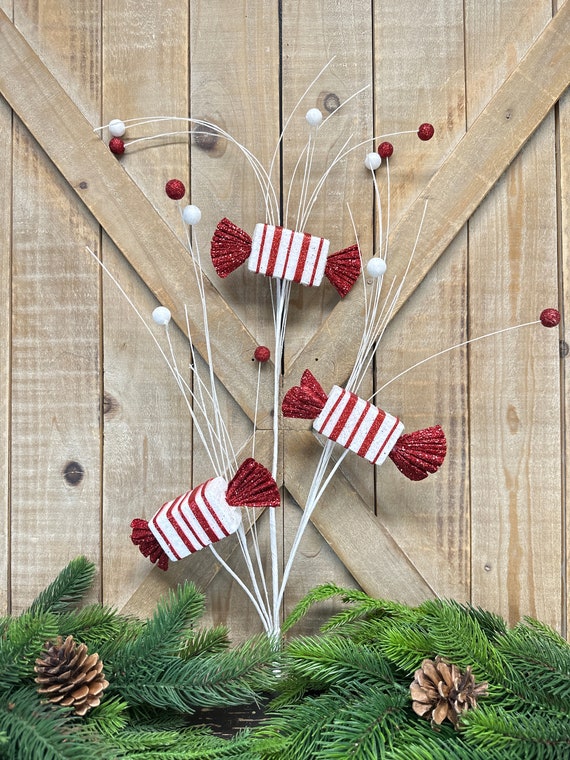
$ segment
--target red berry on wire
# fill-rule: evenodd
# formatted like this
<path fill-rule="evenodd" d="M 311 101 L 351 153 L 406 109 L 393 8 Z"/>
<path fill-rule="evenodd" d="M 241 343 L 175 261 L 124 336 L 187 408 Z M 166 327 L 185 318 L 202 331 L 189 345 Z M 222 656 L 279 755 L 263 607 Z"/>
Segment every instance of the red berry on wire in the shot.
<path fill-rule="evenodd" d="M 179 200 L 185 196 L 186 190 L 184 183 L 178 179 L 171 179 L 166 183 L 165 187 L 165 191 L 168 197 L 174 200 Z"/>
<path fill-rule="evenodd" d="M 420 140 L 425 141 L 430 140 L 433 136 L 435 131 L 433 125 L 429 123 L 422 123 L 418 129 L 417 134 Z"/>
<path fill-rule="evenodd" d="M 116 155 L 122 155 L 125 151 L 125 145 L 123 140 L 119 137 L 113 137 L 109 142 L 109 148 L 112 153 Z"/>
<path fill-rule="evenodd" d="M 560 321 L 561 317 L 559 311 L 554 308 L 547 308 L 542 311 L 540 315 L 540 321 L 543 326 L 548 327 L 554 327 L 558 325 Z"/>
<path fill-rule="evenodd" d="M 255 349 L 254 356 L 255 360 L 261 363 L 267 362 L 270 358 L 270 349 L 264 346 L 259 346 Z"/>
<path fill-rule="evenodd" d="M 387 158 L 392 155 L 394 150 L 393 146 L 390 142 L 386 141 L 381 143 L 378 147 L 378 153 L 381 158 Z"/>

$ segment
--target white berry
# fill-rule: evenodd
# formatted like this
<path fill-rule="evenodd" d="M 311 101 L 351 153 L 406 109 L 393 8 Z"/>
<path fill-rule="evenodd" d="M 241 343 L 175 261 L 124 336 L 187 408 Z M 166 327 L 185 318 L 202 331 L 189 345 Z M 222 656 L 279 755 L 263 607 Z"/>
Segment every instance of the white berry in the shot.
<path fill-rule="evenodd" d="M 318 108 L 312 108 L 307 111 L 306 116 L 307 123 L 311 126 L 319 126 L 323 120 L 323 116 L 321 112 Z"/>
<path fill-rule="evenodd" d="M 170 321 L 171 317 L 171 313 L 169 309 L 163 306 L 159 306 L 153 310 L 152 315 L 153 320 L 160 325 L 167 325 Z"/>
<path fill-rule="evenodd" d="M 373 171 L 379 168 L 381 164 L 381 158 L 376 152 L 370 152 L 365 158 L 364 163 L 367 168 Z"/>
<path fill-rule="evenodd" d="M 120 137 L 124 135 L 126 130 L 126 127 L 123 121 L 119 119 L 114 119 L 110 121 L 108 126 L 110 134 L 117 137 Z"/>
<path fill-rule="evenodd" d="M 371 258 L 367 263 L 366 268 L 369 275 L 374 278 L 378 278 L 385 274 L 387 268 L 384 260 L 380 258 Z"/>
<path fill-rule="evenodd" d="M 186 205 L 182 212 L 182 216 L 185 223 L 189 225 L 194 225 L 200 222 L 201 216 L 201 210 L 197 206 L 193 205 Z"/>

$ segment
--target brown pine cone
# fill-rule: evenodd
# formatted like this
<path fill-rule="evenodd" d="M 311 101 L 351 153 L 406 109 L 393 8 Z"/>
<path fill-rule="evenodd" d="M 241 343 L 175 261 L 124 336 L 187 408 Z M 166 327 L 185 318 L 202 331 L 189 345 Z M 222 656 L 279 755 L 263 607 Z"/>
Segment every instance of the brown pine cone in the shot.
<path fill-rule="evenodd" d="M 428 719 L 439 725 L 447 718 L 457 727 L 460 714 L 471 708 L 476 708 L 478 698 L 486 693 L 488 688 L 488 683 L 476 684 L 469 665 L 463 674 L 456 665 L 447 663 L 438 655 L 434 661 L 429 659 L 424 660 L 420 669 L 415 672 L 415 676 L 410 688 L 412 700 L 412 707 L 415 713 Z"/>
<path fill-rule="evenodd" d="M 73 706 L 75 714 L 84 716 L 92 708 L 100 704 L 101 694 L 108 685 L 103 672 L 103 664 L 97 653 L 89 655 L 86 644 L 76 644 L 72 636 L 68 636 L 63 643 L 60 636 L 55 643 L 47 642 L 42 656 L 37 659 L 34 669 L 37 675 L 35 681 L 39 684 L 38 693 L 46 696 L 49 702 L 63 706 Z"/>

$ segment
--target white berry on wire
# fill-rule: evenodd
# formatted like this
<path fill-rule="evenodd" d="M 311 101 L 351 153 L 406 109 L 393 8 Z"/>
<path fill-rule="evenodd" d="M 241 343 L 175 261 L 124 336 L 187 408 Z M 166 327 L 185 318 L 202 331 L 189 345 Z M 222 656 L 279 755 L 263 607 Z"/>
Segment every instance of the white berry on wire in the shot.
<path fill-rule="evenodd" d="M 125 134 L 126 128 L 125 124 L 122 120 L 118 119 L 114 119 L 109 122 L 108 128 L 111 135 L 117 137 L 121 137 Z"/>
<path fill-rule="evenodd" d="M 182 212 L 183 221 L 189 225 L 194 225 L 199 223 L 201 219 L 201 212 L 200 208 L 194 205 L 186 205 Z"/>
<path fill-rule="evenodd" d="M 171 317 L 171 313 L 169 309 L 163 306 L 159 306 L 154 309 L 152 313 L 152 317 L 155 323 L 159 325 L 167 325 L 170 321 Z"/>

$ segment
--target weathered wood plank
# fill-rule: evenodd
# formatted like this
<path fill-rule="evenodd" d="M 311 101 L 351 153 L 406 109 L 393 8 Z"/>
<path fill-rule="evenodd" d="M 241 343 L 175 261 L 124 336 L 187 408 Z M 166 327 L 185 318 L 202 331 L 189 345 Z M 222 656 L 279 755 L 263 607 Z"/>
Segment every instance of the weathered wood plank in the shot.
<path fill-rule="evenodd" d="M 11 380 L 11 331 L 10 326 L 11 304 L 11 264 L 12 170 L 12 113 L 8 105 L 2 101 L 0 105 L 0 367 L 2 367 L 2 383 L 0 389 L 0 449 L 2 453 L 0 460 L 0 482 L 3 486 L 0 498 L 0 614 L 7 614 L 9 606 L 9 571 L 10 545 L 9 541 L 10 519 L 9 469 L 10 465 L 10 402 Z M 11 3 L 1 2 L 1 6 L 7 13 L 11 13 Z"/>
<path fill-rule="evenodd" d="M 569 440 L 570 400 L 570 379 L 566 365 L 568 361 L 569 349 L 566 329 L 568 324 L 566 307 L 562 313 L 561 341 L 560 348 L 562 361 L 561 366 L 561 385 L 562 401 L 561 405 L 562 439 L 561 455 L 563 464 L 561 488 L 562 529 L 565 533 L 563 565 L 566 569 L 562 574 L 562 604 L 563 632 L 567 637 L 570 629 L 570 607 L 568 603 L 568 589 L 570 585 L 570 568 L 568 560 L 570 556 L 570 511 L 568 507 L 568 484 L 570 480 L 570 463 L 566 454 L 566 446 L 565 442 Z M 561 99 L 559 111 L 559 169 L 558 193 L 560 213 L 560 222 L 558 230 L 560 247 L 561 287 L 560 305 L 565 307 L 570 289 L 570 92 Z"/>
<path fill-rule="evenodd" d="M 159 300 L 170 309 L 181 329 L 185 330 L 184 303 L 188 306 L 194 340 L 199 352 L 205 354 L 203 328 L 194 315 L 200 314 L 197 292 L 186 289 L 186 283 L 192 281 L 192 268 L 184 248 L 169 228 L 156 213 L 142 191 L 132 182 L 77 108 L 4 13 L 0 13 L 0 91 L 38 140 L 50 158 Z M 210 284 L 205 282 L 212 321 L 218 328 L 213 346 L 215 362 L 222 381 L 231 391 L 246 414 L 253 419 L 253 407 L 250 389 L 255 385 L 257 371 L 250 359 L 257 342 Z M 271 401 L 262 387 L 260 395 L 260 407 L 265 410 L 271 409 Z M 242 360 L 229 365 L 225 359 L 229 353 Z M 78 256 L 84 256 L 83 251 L 78 248 Z"/>
<path fill-rule="evenodd" d="M 475 344 L 470 349 L 470 404 L 473 603 L 490 607 L 515 623 L 523 614 L 534 615 L 560 629 L 561 565 L 560 459 L 558 374 L 559 362 L 556 332 L 539 327 Z M 469 326 L 472 337 L 509 324 L 535 319 L 543 308 L 557 302 L 557 236 L 554 125 L 550 114 L 469 222 Z M 469 123 L 474 120 L 504 72 L 523 55 L 551 16 L 550 2 L 505 2 L 499 5 L 477 1 L 466 4 L 467 115 Z M 511 105 L 514 119 L 519 106 L 515 100 Z"/>
<path fill-rule="evenodd" d="M 105 440 L 103 464 L 103 583 L 105 600 L 121 607 L 151 572 L 152 566 L 129 541 L 130 523 L 134 517 L 150 518 L 162 503 L 189 489 L 192 483 L 192 428 L 190 416 L 181 393 L 164 360 L 131 307 L 108 279 L 103 277 L 103 331 L 105 370 Z M 188 3 L 184 0 L 164 4 L 150 1 L 135 2 L 105 2 L 103 15 L 104 83 L 103 122 L 107 123 L 113 118 L 129 119 L 143 115 L 186 111 L 189 82 L 187 59 Z M 183 233 L 178 206 L 164 194 L 164 183 L 174 176 L 187 181 L 189 156 L 186 140 L 159 142 L 143 151 L 134 153 L 125 164 L 127 171 L 161 216 L 177 232 Z M 157 302 L 113 243 L 105 235 L 102 248 L 103 261 L 128 293 L 134 304 L 152 326 L 153 332 L 168 355 L 165 331 L 152 323 L 150 315 Z M 190 353 L 186 336 L 174 325 L 168 330 L 180 368 L 187 367 Z M 185 290 L 193 289 L 193 281 L 181 284 Z"/>
<path fill-rule="evenodd" d="M 425 364 L 388 386 L 376 398 L 377 404 L 402 418 L 408 432 L 439 423 L 446 433 L 448 453 L 441 471 L 418 484 L 408 481 L 388 462 L 377 470 L 377 516 L 437 594 L 467 600 L 470 594 L 469 506 L 468 502 L 466 349 L 451 352 Z M 462 0 L 438 0 L 422 7 L 412 0 L 380 2 L 376 15 L 376 73 L 375 98 L 378 122 L 386 132 L 396 132 L 415 128 L 425 121 L 435 124 L 434 139 L 424 143 L 413 134 L 394 137 L 395 152 L 390 160 L 391 194 L 390 220 L 396 225 L 465 134 L 465 90 L 463 10 Z M 398 313 L 380 342 L 376 358 L 376 389 L 428 355 L 466 340 L 467 263 L 467 230 L 462 230 Z M 407 262 L 411 240 L 390 247 L 387 278 L 389 283 L 393 263 Z M 381 180 L 386 173 L 383 166 L 375 173 Z"/>
<path fill-rule="evenodd" d="M 391 250 L 408 249 L 415 237 L 425 202 L 429 198 L 428 211 L 415 257 L 399 299 L 398 308 L 406 301 L 500 176 L 567 87 L 570 67 L 570 5 L 566 2 L 551 21 L 546 25 L 524 58 L 496 92 L 460 142 L 392 232 Z M 300 370 L 316 357 L 320 357 L 319 371 L 326 385 L 347 377 L 354 358 L 355 347 L 352 338 L 360 323 L 360 301 L 350 296 L 335 309 L 317 334 L 287 368 L 285 385 L 292 385 Z M 337 353 L 327 359 L 327 347 L 331 335 L 337 336 Z M 403 268 L 394 267 L 390 273 L 397 278 L 403 272 Z"/>
<path fill-rule="evenodd" d="M 371 139 L 374 134 L 372 72 L 372 2 L 364 0 L 342 5 L 329 0 L 310 3 L 284 2 L 282 9 L 283 69 L 283 111 L 285 123 L 292 114 L 283 142 L 283 182 L 285 226 L 302 229 L 330 240 L 330 254 L 356 242 L 349 211 L 353 213 L 363 256 L 371 255 L 373 241 L 373 201 L 371 180 L 362 159 L 373 147 Z M 355 585 L 355 581 L 331 548 L 314 527 L 308 527 L 296 559 L 284 599 L 284 614 L 322 578 L 342 585 Z M 293 285 L 285 345 L 285 366 L 300 351 L 339 301 L 337 293 L 326 279 L 318 288 Z M 328 177 L 306 222 L 300 223 L 299 212 L 302 208 L 304 159 L 294 174 L 299 155 L 307 144 L 312 131 L 314 151 L 306 199 L 348 139 L 351 146 L 369 140 L 368 144 L 339 163 Z M 372 506 L 374 501 L 374 471 L 355 456 L 343 465 L 345 475 L 364 503 Z M 285 558 L 289 553 L 302 512 L 290 497 L 286 497 L 284 516 Z M 289 433 L 284 469 L 287 486 L 299 476 L 298 464 L 293 459 L 302 459 L 303 445 L 297 452 Z M 319 108 L 325 120 L 315 133 L 304 118 L 309 108 Z M 305 632 L 318 625 L 318 616 L 331 611 L 331 606 L 317 609 L 303 624 Z M 324 71 L 293 113 L 294 108 L 313 79 L 325 67 Z M 331 356 L 337 353 L 335 336 L 331 336 L 326 353 Z M 303 476 L 308 488 L 314 471 L 305 466 Z M 372 391 L 371 371 L 362 390 L 368 396 Z M 310 367 L 318 378 L 321 368 L 313 356 Z M 303 67 L 297 64 L 302 57 Z"/>
<path fill-rule="evenodd" d="M 11 573 L 12 612 L 23 609 L 69 560 L 81 552 L 100 565 L 100 444 L 99 411 L 100 386 L 99 341 L 99 274 L 94 263 L 77 258 L 75 250 L 95 245 L 99 230 L 62 177 L 53 171 L 52 164 L 22 124 L 15 121 L 14 171 L 12 346 Z M 52 23 L 48 6 L 44 17 L 37 8 L 16 8 L 16 22 L 42 55 L 57 58 L 84 110 L 92 115 L 97 107 L 95 93 L 83 85 L 90 66 L 98 61 L 99 35 L 97 3 L 86 3 L 73 8 L 51 7 L 52 12 L 63 11 L 56 24 Z"/>
<path fill-rule="evenodd" d="M 190 24 L 190 77 L 192 86 L 190 107 L 192 116 L 218 123 L 254 154 L 268 170 L 279 135 L 279 9 L 276 3 L 250 3 L 244 0 L 223 3 L 223 10 L 212 14 L 211 3 L 192 2 Z M 224 280 L 216 275 L 209 259 L 209 236 L 221 218 L 228 217 L 251 235 L 256 223 L 265 221 L 262 195 L 249 165 L 236 147 L 221 140 L 208 140 L 208 136 L 198 136 L 191 142 L 191 175 L 192 201 L 202 209 L 202 219 L 197 230 L 204 269 L 228 305 L 248 327 L 259 344 L 269 346 L 274 355 L 273 322 L 268 278 L 249 272 L 244 265 Z M 232 618 L 232 636 L 239 641 L 260 628 L 260 622 L 243 592 L 227 574 L 215 572 L 207 586 L 208 619 L 218 623 Z M 251 454 L 251 422 L 227 394 L 220 394 L 221 409 L 235 449 L 241 450 L 240 460 Z M 233 339 L 228 335 L 224 360 L 232 372 L 242 373 L 241 365 L 246 364 L 251 374 L 247 391 L 251 403 L 255 399 L 258 370 L 252 351 L 247 355 L 232 347 Z M 272 405 L 265 403 L 260 410 L 258 421 L 265 429 L 256 435 L 255 456 L 272 469 L 272 447 L 260 443 L 272 437 Z M 194 441 L 194 480 L 200 482 L 212 476 L 201 442 Z M 258 534 L 267 577 L 270 573 L 268 531 L 268 514 L 260 517 Z M 260 388 L 263 394 L 273 394 L 273 364 L 260 367 Z M 234 551 L 229 562 L 243 578 L 248 575 L 240 551 Z M 223 341 L 219 327 L 212 322 L 213 339 Z M 279 195 L 279 160 L 275 167 L 274 180 Z M 212 557 L 204 556 L 198 562 L 213 561 Z M 199 571 L 190 570 L 192 578 Z M 219 550 L 227 551 L 222 542 Z"/>

